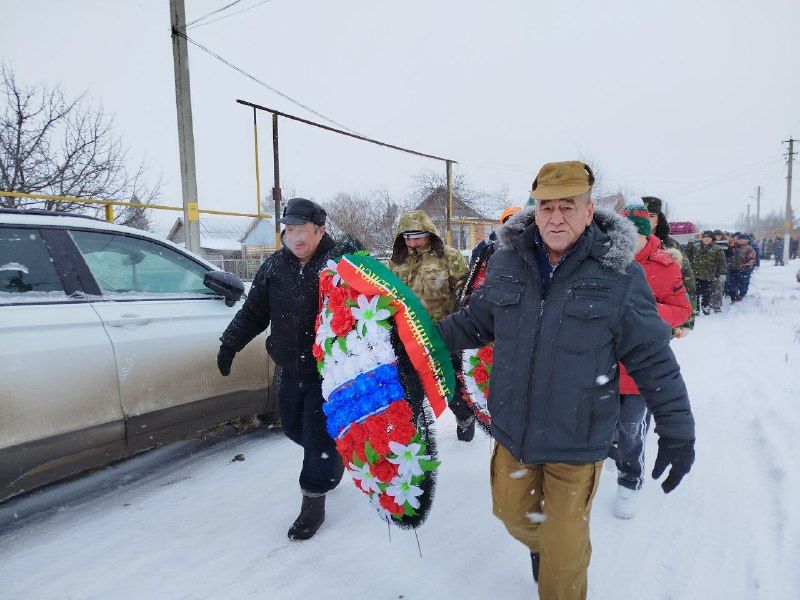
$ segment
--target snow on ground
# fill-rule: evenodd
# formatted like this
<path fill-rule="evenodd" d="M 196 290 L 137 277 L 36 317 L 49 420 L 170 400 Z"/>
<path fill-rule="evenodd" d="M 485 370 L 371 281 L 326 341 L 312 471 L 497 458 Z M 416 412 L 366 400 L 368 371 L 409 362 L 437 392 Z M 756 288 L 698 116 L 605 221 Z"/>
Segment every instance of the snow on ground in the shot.
<path fill-rule="evenodd" d="M 441 469 L 433 511 L 417 536 L 382 524 L 347 477 L 329 497 L 327 522 L 311 542 L 293 542 L 285 537 L 300 503 L 296 480 L 302 452 L 275 430 L 262 429 L 242 437 L 225 436 L 178 443 L 0 505 L 0 597 L 11 599 L 201 598 L 328 599 L 360 598 L 391 599 L 520 599 L 534 597 L 527 551 L 509 536 L 491 514 L 488 472 L 491 442 L 478 433 L 473 444 L 457 443 L 450 414 L 439 422 Z M 800 597 L 800 469 L 791 461 L 800 454 L 800 287 L 794 279 L 798 261 L 783 269 L 765 265 L 755 275 L 749 298 L 720 315 L 700 316 L 695 333 L 673 343 L 689 387 L 697 422 L 697 461 L 691 475 L 668 497 L 651 481 L 646 482 L 636 519 L 620 521 L 611 514 L 616 485 L 614 473 L 604 470 L 591 521 L 594 553 L 590 570 L 590 599 L 786 599 Z M 648 466 L 654 459 L 655 437 L 648 440 Z M 245 462 L 229 462 L 237 452 L 245 454 Z"/>

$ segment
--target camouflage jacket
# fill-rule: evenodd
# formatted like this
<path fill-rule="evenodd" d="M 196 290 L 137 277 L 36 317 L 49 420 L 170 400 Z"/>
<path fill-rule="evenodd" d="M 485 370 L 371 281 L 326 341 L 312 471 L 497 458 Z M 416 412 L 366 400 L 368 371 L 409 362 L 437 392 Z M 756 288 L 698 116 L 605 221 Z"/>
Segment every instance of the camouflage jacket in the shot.
<path fill-rule="evenodd" d="M 681 244 L 672 238 L 669 237 L 661 242 L 665 250 L 669 251 L 680 264 L 682 277 L 692 309 L 692 313 L 687 321 L 681 326 L 686 329 L 693 330 L 695 322 L 695 318 L 694 314 L 697 310 L 697 290 L 695 276 L 688 258 L 682 251 Z"/>
<path fill-rule="evenodd" d="M 467 265 L 463 256 L 455 249 L 444 244 L 435 226 L 426 213 L 418 210 L 406 213 L 402 216 L 397 231 L 389 267 L 420 299 L 434 321 L 439 321 L 456 310 L 456 292 L 467 272 Z M 402 233 L 407 231 L 426 231 L 431 234 L 429 244 L 421 248 L 411 249 L 407 248 Z"/>
<path fill-rule="evenodd" d="M 750 245 L 744 244 L 735 247 L 731 263 L 731 268 L 735 270 L 752 270 L 756 264 L 756 253 Z"/>
<path fill-rule="evenodd" d="M 687 249 L 686 253 L 690 261 L 692 269 L 696 278 L 706 281 L 713 281 L 721 275 L 727 274 L 727 264 L 724 253 L 719 247 L 712 243 L 707 246 L 702 243 L 698 245 L 690 245 Z"/>

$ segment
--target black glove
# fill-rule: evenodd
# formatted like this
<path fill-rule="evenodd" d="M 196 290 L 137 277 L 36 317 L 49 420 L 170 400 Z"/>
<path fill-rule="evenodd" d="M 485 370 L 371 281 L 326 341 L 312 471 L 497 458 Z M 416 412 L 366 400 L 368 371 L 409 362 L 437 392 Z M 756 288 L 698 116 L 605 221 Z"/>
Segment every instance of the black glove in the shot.
<path fill-rule="evenodd" d="M 663 473 L 668 465 L 672 465 L 667 477 L 662 483 L 662 487 L 665 493 L 669 493 L 677 487 L 683 478 L 690 470 L 695 458 L 694 440 L 682 440 L 660 437 L 658 441 L 658 451 L 652 474 L 653 479 L 658 479 Z"/>
<path fill-rule="evenodd" d="M 223 376 L 228 376 L 230 373 L 232 363 L 236 353 L 234 349 L 222 343 L 218 352 L 217 359 L 217 365 L 220 372 Z"/>

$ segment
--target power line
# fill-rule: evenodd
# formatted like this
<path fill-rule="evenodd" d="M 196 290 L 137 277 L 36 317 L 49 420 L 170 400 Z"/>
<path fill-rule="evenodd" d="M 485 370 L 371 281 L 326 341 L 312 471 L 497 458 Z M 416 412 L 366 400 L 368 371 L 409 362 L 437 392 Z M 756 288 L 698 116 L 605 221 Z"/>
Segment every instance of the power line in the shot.
<path fill-rule="evenodd" d="M 186 24 L 183 28 L 184 30 L 193 25 L 209 17 L 219 13 L 225 10 L 234 6 L 243 0 L 233 0 L 233 1 L 220 8 L 215 10 L 192 21 Z"/>
<path fill-rule="evenodd" d="M 192 29 L 212 24 L 217 22 L 253 9 L 258 7 L 264 4 L 271 2 L 273 0 L 261 0 L 261 1 L 253 5 L 234 12 L 203 23 L 199 23 L 191 27 Z M 187 24 L 187 29 L 190 28 Z"/>
<path fill-rule="evenodd" d="M 349 132 L 358 135 L 362 135 L 354 130 L 322 114 L 256 77 L 238 66 L 229 61 L 200 43 L 191 38 L 183 32 L 173 28 L 173 34 L 181 37 L 232 69 L 236 71 L 269 90 L 287 100 L 309 112 Z"/>

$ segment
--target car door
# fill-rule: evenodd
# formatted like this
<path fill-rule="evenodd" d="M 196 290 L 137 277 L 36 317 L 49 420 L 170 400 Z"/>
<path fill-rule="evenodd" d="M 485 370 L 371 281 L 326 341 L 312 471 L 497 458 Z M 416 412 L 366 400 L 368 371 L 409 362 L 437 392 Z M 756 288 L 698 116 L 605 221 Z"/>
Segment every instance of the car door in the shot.
<path fill-rule="evenodd" d="M 229 377 L 221 377 L 216 366 L 219 337 L 239 307 L 226 307 L 224 300 L 203 285 L 203 278 L 209 267 L 165 244 L 149 239 L 114 231 L 73 230 L 69 233 L 101 290 L 102 299 L 92 303 L 108 332 L 115 352 L 122 404 L 127 420 L 129 449 L 134 451 L 167 441 L 189 432 L 218 424 L 242 415 L 263 412 L 267 404 L 267 392 L 270 376 L 263 338 L 237 357 Z"/>
<path fill-rule="evenodd" d="M 79 293 L 78 284 L 67 256 L 63 252 L 63 231 L 0 224 L 0 499 L 58 478 L 110 462 L 121 457 L 124 451 L 124 418 L 120 401 L 117 372 L 110 340 L 98 315 Z"/>

